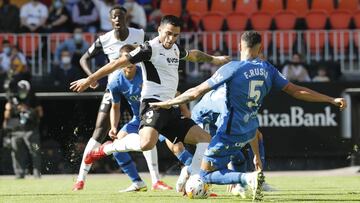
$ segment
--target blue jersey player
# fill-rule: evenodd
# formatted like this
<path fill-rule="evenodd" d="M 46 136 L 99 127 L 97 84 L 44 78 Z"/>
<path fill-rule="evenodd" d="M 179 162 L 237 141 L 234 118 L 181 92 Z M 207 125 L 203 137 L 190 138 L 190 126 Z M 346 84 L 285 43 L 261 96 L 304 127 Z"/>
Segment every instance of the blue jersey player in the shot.
<path fill-rule="evenodd" d="M 226 104 L 228 112 L 224 115 L 220 115 L 220 124 L 217 132 L 210 143 L 204 155 L 201 167 L 201 176 L 205 182 L 216 184 L 234 184 L 239 183 L 245 185 L 249 185 L 253 192 L 253 200 L 260 200 L 262 197 L 261 188 L 265 178 L 260 170 L 252 173 L 242 173 L 227 169 L 227 163 L 229 163 L 231 156 L 246 144 L 249 143 L 256 148 L 253 143 L 257 139 L 255 134 L 259 124 L 257 117 L 257 112 L 261 105 L 265 96 L 269 93 L 271 89 L 281 90 L 297 99 L 312 102 L 327 102 L 339 107 L 341 110 L 346 107 L 346 101 L 342 98 L 333 98 L 301 86 L 296 85 L 286 80 L 276 68 L 268 62 L 257 59 L 261 50 L 261 36 L 258 32 L 252 31 L 247 31 L 242 34 L 241 38 L 240 49 L 241 61 L 233 61 L 221 67 L 211 78 L 199 85 L 188 90 L 176 98 L 167 101 L 151 103 L 152 107 L 170 108 L 172 105 L 176 105 L 188 102 L 196 99 L 212 89 L 215 89 L 221 85 L 226 84 L 227 93 L 226 96 Z M 259 161 L 258 155 L 255 155 Z"/>
<path fill-rule="evenodd" d="M 109 136 L 115 139 L 126 139 L 127 135 L 131 136 L 138 133 L 140 122 L 139 109 L 140 111 L 140 99 L 143 81 L 141 68 L 134 65 L 127 67 L 116 73 L 114 79 L 109 83 L 108 88 L 111 94 L 112 100 L 112 105 L 110 115 L 111 130 L 109 132 Z M 139 176 L 133 163 L 129 155 L 125 152 L 114 152 L 114 155 L 120 159 L 116 159 L 123 169 L 129 175 L 133 182 L 131 186 L 124 190 L 122 192 L 137 191 L 142 191 L 146 190 L 146 186 Z M 172 189 L 171 187 L 159 180 L 159 174 L 157 165 L 157 156 L 152 156 L 150 150 L 143 152 L 147 162 L 153 183 L 152 189 Z M 117 127 L 120 119 L 120 106 L 121 96 L 124 96 L 130 106 L 133 113 L 133 118 L 118 131 Z M 192 156 L 183 146 L 181 143 L 173 144 L 167 140 L 166 142 L 171 151 L 185 164 L 190 164 Z M 135 48 L 131 45 L 125 45 L 120 49 L 120 53 L 128 53 Z M 85 163 L 89 163 L 93 161 L 87 156 L 85 159 Z M 182 112 L 186 110 L 182 104 Z M 157 151 L 155 146 L 151 151 L 153 150 Z M 166 140 L 163 136 L 161 140 Z M 111 154 L 110 150 L 107 154 Z"/>

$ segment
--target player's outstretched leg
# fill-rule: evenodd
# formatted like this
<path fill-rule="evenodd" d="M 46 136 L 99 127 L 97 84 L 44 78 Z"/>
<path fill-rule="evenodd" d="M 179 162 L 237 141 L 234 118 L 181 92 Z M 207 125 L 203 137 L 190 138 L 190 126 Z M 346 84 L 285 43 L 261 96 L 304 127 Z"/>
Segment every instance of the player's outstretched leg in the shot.
<path fill-rule="evenodd" d="M 167 185 L 167 184 L 160 180 L 160 176 L 158 166 L 158 160 L 157 147 L 155 146 L 152 150 L 144 151 L 143 154 L 146 160 L 149 170 L 151 176 L 152 184 L 152 190 L 172 190 L 172 187 Z"/>
<path fill-rule="evenodd" d="M 91 168 L 92 164 L 86 164 L 85 161 L 87 154 L 92 150 L 98 148 L 101 144 L 102 140 L 106 137 L 107 133 L 109 130 L 110 123 L 109 122 L 109 116 L 108 112 L 110 108 L 109 107 L 104 109 L 100 109 L 98 114 L 97 117 L 95 129 L 92 135 L 92 137 L 88 142 L 84 151 L 81 164 L 78 175 L 77 180 L 73 187 L 73 191 L 76 191 L 81 190 L 84 188 L 85 182 L 86 177 Z"/>
<path fill-rule="evenodd" d="M 143 191 L 147 191 L 147 187 L 145 183 L 141 178 L 138 173 L 136 167 L 129 154 L 124 152 L 115 152 L 113 155 L 116 161 L 124 173 L 126 173 L 130 178 L 132 182 L 132 184 L 127 188 L 123 190 L 118 191 L 120 192 L 132 192 Z"/>

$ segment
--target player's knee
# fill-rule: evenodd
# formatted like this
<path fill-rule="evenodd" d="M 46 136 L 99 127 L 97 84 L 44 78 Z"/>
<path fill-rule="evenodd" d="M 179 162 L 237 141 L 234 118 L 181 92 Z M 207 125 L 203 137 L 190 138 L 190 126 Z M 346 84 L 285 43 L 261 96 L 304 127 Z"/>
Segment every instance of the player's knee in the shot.
<path fill-rule="evenodd" d="M 142 151 L 146 151 L 150 150 L 155 146 L 149 141 L 141 141 L 140 143 L 140 147 Z"/>
<path fill-rule="evenodd" d="M 178 143 L 174 144 L 171 148 L 172 152 L 175 154 L 179 154 L 180 153 L 185 149 L 182 143 Z"/>

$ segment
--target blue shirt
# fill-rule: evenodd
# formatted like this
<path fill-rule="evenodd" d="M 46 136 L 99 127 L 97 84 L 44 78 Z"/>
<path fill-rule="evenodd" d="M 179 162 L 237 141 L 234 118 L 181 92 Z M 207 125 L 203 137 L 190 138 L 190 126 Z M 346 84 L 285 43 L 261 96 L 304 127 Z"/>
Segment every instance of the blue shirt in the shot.
<path fill-rule="evenodd" d="M 215 90 L 212 90 L 205 94 L 202 98 L 193 108 L 191 112 L 191 118 L 198 124 L 202 124 L 202 126 L 206 131 L 210 133 L 211 136 L 214 136 L 218 128 L 221 123 L 221 115 L 227 114 L 226 97 L 226 88 L 224 84 Z"/>
<path fill-rule="evenodd" d="M 139 118 L 140 98 L 141 94 L 142 84 L 143 84 L 141 68 L 136 66 L 136 73 L 133 79 L 132 80 L 128 80 L 125 76 L 122 70 L 116 73 L 113 78 L 115 78 L 108 84 L 108 88 L 111 94 L 113 103 L 119 103 L 121 99 L 121 95 L 122 95 L 126 98 L 128 102 L 131 107 L 133 114 L 138 120 Z"/>
<path fill-rule="evenodd" d="M 226 103 L 228 111 L 224 116 L 218 130 L 220 132 L 231 135 L 240 135 L 255 130 L 259 125 L 257 117 L 257 113 L 263 102 L 264 97 L 270 92 L 271 88 L 279 90 L 283 89 L 288 84 L 288 80 L 271 64 L 269 62 L 258 59 L 252 59 L 254 60 L 238 61 L 233 61 L 223 66 L 215 72 L 211 78 L 207 80 L 207 84 L 214 89 L 225 83 L 226 85 Z"/>

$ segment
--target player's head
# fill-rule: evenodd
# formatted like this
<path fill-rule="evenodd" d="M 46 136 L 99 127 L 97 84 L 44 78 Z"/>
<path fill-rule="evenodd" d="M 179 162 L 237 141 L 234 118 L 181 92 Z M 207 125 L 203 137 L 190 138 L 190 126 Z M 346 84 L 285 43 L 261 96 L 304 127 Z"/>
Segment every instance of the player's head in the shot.
<path fill-rule="evenodd" d="M 168 49 L 172 47 L 172 46 L 177 40 L 180 35 L 181 20 L 177 17 L 172 15 L 165 15 L 161 20 L 160 25 L 158 29 L 159 35 L 159 39 L 163 46 Z"/>
<path fill-rule="evenodd" d="M 241 36 L 240 49 L 241 53 L 249 53 L 253 56 L 251 57 L 256 57 L 260 54 L 261 50 L 261 43 L 262 39 L 261 34 L 255 31 L 245 31 Z"/>
<path fill-rule="evenodd" d="M 112 25 L 113 28 L 116 29 L 121 29 L 125 27 L 126 27 L 126 16 L 127 10 L 124 8 L 120 6 L 115 6 L 113 7 L 112 7 L 109 13 L 110 13 L 110 18 Z"/>
<path fill-rule="evenodd" d="M 136 48 L 133 45 L 127 44 L 123 46 L 122 46 L 120 50 L 120 56 L 124 54 L 127 54 L 134 50 Z M 132 75 L 136 72 L 136 65 L 133 64 L 123 68 L 123 70 L 125 74 L 125 76 Z"/>

